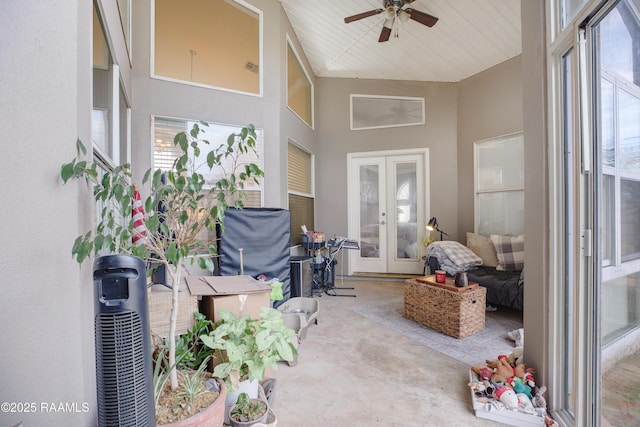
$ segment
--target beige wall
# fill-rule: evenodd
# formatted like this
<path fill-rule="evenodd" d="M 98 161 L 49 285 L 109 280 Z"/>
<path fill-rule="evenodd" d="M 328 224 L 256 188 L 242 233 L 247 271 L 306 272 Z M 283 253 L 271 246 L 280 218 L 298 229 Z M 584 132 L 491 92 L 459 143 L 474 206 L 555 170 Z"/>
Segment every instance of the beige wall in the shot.
<path fill-rule="evenodd" d="M 474 173 L 473 142 L 522 131 L 523 121 L 522 111 L 523 107 L 522 88 L 522 57 L 518 56 L 458 83 L 458 108 L 457 112 L 458 148 L 457 164 L 458 168 L 458 232 L 462 243 L 466 242 L 466 231 L 474 232 Z"/>
<path fill-rule="evenodd" d="M 429 148 L 430 153 L 430 211 L 426 217 L 436 216 L 442 229 L 448 233 L 451 239 L 465 243 L 467 231 L 473 231 L 474 213 L 473 182 L 473 142 L 522 130 L 522 106 L 521 57 L 519 56 L 459 83 L 435 83 L 350 79 L 318 79 L 317 97 L 318 125 L 316 160 L 316 228 L 331 234 L 347 235 L 347 153 L 410 148 Z M 353 131 L 349 129 L 349 97 L 350 93 L 365 94 L 425 97 L 426 124 L 419 126 Z"/>
<path fill-rule="evenodd" d="M 236 125 L 252 124 L 264 130 L 265 152 L 263 156 L 265 173 L 264 184 L 264 207 L 287 208 L 286 173 L 287 138 L 292 138 L 309 149 L 313 149 L 315 142 L 314 132 L 286 107 L 286 37 L 287 31 L 299 53 L 303 51 L 297 42 L 279 2 L 274 0 L 268 1 L 251 0 L 247 2 L 257 6 L 264 12 L 263 50 L 263 97 L 254 96 L 204 88 L 149 78 L 150 73 L 149 62 L 151 44 L 149 39 L 151 20 L 150 1 L 133 2 L 134 25 L 137 36 L 134 40 L 133 52 L 136 63 L 134 74 L 135 97 L 133 107 L 133 137 L 132 162 L 135 179 L 140 180 L 145 170 L 151 166 L 151 135 L 150 120 L 153 115 L 193 119 Z M 305 62 L 307 69 L 311 75 L 309 64 Z"/>
<path fill-rule="evenodd" d="M 65 0 L 54 3 L 10 0 L 3 2 L 0 18 L 0 38 L 2 45 L 0 56 L 0 128 L 4 161 L 0 170 L 0 233 L 3 243 L 0 247 L 0 353 L 1 369 L 0 402 L 32 402 L 37 405 L 33 413 L 16 413 L 0 412 L 0 426 L 13 426 L 22 420 L 26 426 L 44 425 L 94 426 L 96 402 L 93 324 L 93 291 L 89 265 L 80 269 L 69 253 L 74 239 L 89 223 L 85 202 L 87 194 L 83 185 L 73 184 L 63 187 L 59 177 L 59 166 L 75 156 L 75 139 L 90 140 L 91 105 L 90 100 L 92 3 L 87 1 Z M 88 402 L 91 413 L 47 413 L 41 410 L 40 402 L 60 402 L 81 405 Z"/>
<path fill-rule="evenodd" d="M 522 59 L 523 103 L 525 157 L 525 232 L 527 236 L 525 250 L 525 267 L 524 322 L 526 331 L 525 338 L 525 361 L 539 372 L 539 383 L 551 385 L 551 367 L 550 360 L 557 355 L 552 354 L 548 340 L 549 328 L 549 291 L 552 285 L 548 279 L 549 232 L 548 203 L 549 198 L 547 150 L 548 144 L 546 111 L 547 96 L 545 22 L 545 6 L 543 0 L 521 0 L 523 50 Z M 552 399 L 554 390 L 550 388 L 549 392 Z"/>
<path fill-rule="evenodd" d="M 136 181 L 151 163 L 150 117 L 154 114 L 238 124 L 253 123 L 265 131 L 265 207 L 286 207 L 286 145 L 289 137 L 316 154 L 317 227 L 330 234 L 346 234 L 346 155 L 350 152 L 426 147 L 430 148 L 431 210 L 452 238 L 460 240 L 472 225 L 470 199 L 471 142 L 524 128 L 526 161 L 526 264 L 525 312 L 527 363 L 539 370 L 545 384 L 549 370 L 546 358 L 546 257 L 547 252 L 545 114 L 544 9 L 542 0 L 522 0 L 523 56 L 458 84 L 334 79 L 315 79 L 317 131 L 313 131 L 286 108 L 285 60 L 287 31 L 301 52 L 278 0 L 250 0 L 265 11 L 264 98 L 260 98 L 149 79 L 150 1 L 134 1 L 133 72 L 122 37 L 114 30 L 114 49 L 134 111 L 132 158 Z M 45 414 L 0 414 L 0 425 L 12 425 L 24 420 L 26 425 L 95 426 L 95 363 L 93 336 L 93 294 L 90 263 L 79 268 L 69 253 L 74 238 L 91 224 L 91 198 L 83 184 L 75 183 L 63 187 L 58 177 L 60 165 L 75 155 L 74 140 L 90 141 L 91 81 L 91 1 L 62 0 L 52 4 L 7 0 L 0 15 L 0 40 L 12 40 L 2 46 L 0 57 L 1 144 L 5 161 L 0 169 L 0 235 L 4 236 L 0 251 L 0 307 L 2 379 L 0 401 L 89 403 L 90 413 Z M 426 100 L 426 122 L 423 126 L 360 131 L 349 131 L 349 93 L 409 96 L 423 96 Z M 111 28 L 119 25 L 114 2 L 99 1 Z M 522 89 L 517 90 L 518 73 L 523 78 Z M 518 106 L 519 95 L 524 108 Z"/>
<path fill-rule="evenodd" d="M 320 78 L 316 89 L 318 122 L 317 128 L 318 134 L 316 149 L 316 228 L 326 233 L 347 236 L 347 153 L 414 148 L 430 148 L 431 214 L 439 217 L 442 228 L 453 238 L 457 239 L 457 203 L 456 88 L 454 84 L 391 81 L 386 80 L 338 79 Z M 425 97 L 426 121 L 425 125 L 392 128 L 350 131 L 350 97 L 351 93 L 379 95 Z"/>

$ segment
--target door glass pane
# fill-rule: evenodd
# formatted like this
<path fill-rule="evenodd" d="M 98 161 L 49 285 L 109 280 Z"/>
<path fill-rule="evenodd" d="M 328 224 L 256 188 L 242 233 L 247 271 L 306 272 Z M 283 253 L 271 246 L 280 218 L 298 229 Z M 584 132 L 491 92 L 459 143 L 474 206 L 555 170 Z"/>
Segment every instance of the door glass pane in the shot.
<path fill-rule="evenodd" d="M 574 336 L 573 332 L 574 314 L 574 287 L 575 280 L 572 267 L 574 258 L 573 240 L 574 220 L 573 196 L 574 192 L 574 170 L 573 145 L 574 133 L 572 125 L 574 121 L 573 98 L 574 94 L 572 81 L 574 73 L 573 63 L 575 55 L 573 49 L 563 57 L 562 64 L 563 104 L 562 102 L 564 124 L 563 129 L 565 197 L 564 204 L 564 227 L 565 231 L 564 248 L 565 267 L 564 274 L 564 286 L 562 294 L 565 301 L 565 311 L 561 319 L 563 337 L 558 341 L 563 343 L 562 349 L 563 353 L 563 364 L 562 368 L 563 378 L 562 406 L 572 415 L 574 410 L 573 399 L 573 383 L 572 378 L 574 362 Z"/>
<path fill-rule="evenodd" d="M 620 183 L 621 187 L 620 193 L 621 201 L 621 245 L 622 261 L 624 262 L 640 258 L 640 182 L 635 180 L 621 179 Z"/>
<path fill-rule="evenodd" d="M 562 28 L 564 28 L 571 19 L 577 12 L 583 3 L 584 4 L 587 0 L 562 0 L 561 5 L 561 9 Z"/>
<path fill-rule="evenodd" d="M 395 175 L 396 189 L 395 193 L 396 227 L 396 256 L 400 259 L 417 259 L 418 254 L 417 237 L 417 196 L 416 192 L 417 178 L 416 164 L 413 162 L 409 163 L 395 163 Z"/>
<path fill-rule="evenodd" d="M 594 109 L 601 112 L 600 121 L 595 124 L 601 130 L 599 151 L 602 155 L 597 178 L 602 192 L 596 200 L 598 216 L 597 226 L 600 251 L 598 257 L 603 261 L 600 277 L 595 283 L 599 302 L 599 322 L 596 327 L 601 345 L 600 366 L 593 366 L 602 385 L 601 425 L 640 425 L 640 405 L 637 400 L 640 386 L 640 372 L 636 369 L 638 352 L 635 343 L 640 332 L 640 262 L 640 147 L 640 67 L 640 52 L 637 48 L 640 38 L 640 29 L 635 1 L 619 1 L 594 28 L 596 68 L 599 74 L 594 81 L 599 82 L 595 98 L 602 103 Z"/>
<path fill-rule="evenodd" d="M 602 319 L 602 325 L 603 343 L 608 344 L 621 336 L 631 328 L 638 326 L 638 307 L 640 304 L 640 273 L 636 272 L 627 276 L 620 277 L 607 281 L 603 283 Z M 640 382 L 640 378 L 636 377 L 636 382 Z M 640 413 L 637 419 L 640 422 Z"/>
<path fill-rule="evenodd" d="M 602 162 L 603 166 L 615 167 L 615 140 L 614 103 L 614 87 L 612 82 L 602 79 L 601 82 L 601 103 L 600 107 L 601 121 L 602 157 Z"/>
<path fill-rule="evenodd" d="M 379 173 L 378 165 L 362 165 L 359 169 L 360 191 L 360 234 L 361 244 L 360 255 L 364 258 L 379 258 L 379 220 L 378 218 L 380 210 L 379 203 L 380 203 L 379 196 L 380 192 L 379 185 Z"/>
<path fill-rule="evenodd" d="M 625 172 L 630 172 L 636 174 L 640 174 L 640 96 L 631 94 L 625 90 L 619 90 L 619 112 L 618 116 L 619 124 L 620 152 L 621 156 L 619 164 L 621 169 Z"/>
<path fill-rule="evenodd" d="M 602 245 L 602 259 L 603 267 L 611 265 L 615 262 L 616 234 L 615 205 L 615 176 L 611 175 L 603 175 L 602 180 L 602 205 L 601 209 L 602 235 L 601 239 Z"/>

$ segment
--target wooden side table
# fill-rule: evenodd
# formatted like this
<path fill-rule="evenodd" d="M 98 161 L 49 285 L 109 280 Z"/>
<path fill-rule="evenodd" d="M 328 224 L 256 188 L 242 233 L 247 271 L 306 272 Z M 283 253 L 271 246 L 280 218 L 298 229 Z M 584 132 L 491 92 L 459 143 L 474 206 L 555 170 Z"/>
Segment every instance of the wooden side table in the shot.
<path fill-rule="evenodd" d="M 405 280 L 404 291 L 404 317 L 453 337 L 458 338 L 463 338 L 482 331 L 485 325 L 485 312 L 486 288 L 470 282 L 469 286 L 460 288 L 455 286 L 452 278 L 448 278 L 444 284 L 437 283 L 434 275 Z"/>

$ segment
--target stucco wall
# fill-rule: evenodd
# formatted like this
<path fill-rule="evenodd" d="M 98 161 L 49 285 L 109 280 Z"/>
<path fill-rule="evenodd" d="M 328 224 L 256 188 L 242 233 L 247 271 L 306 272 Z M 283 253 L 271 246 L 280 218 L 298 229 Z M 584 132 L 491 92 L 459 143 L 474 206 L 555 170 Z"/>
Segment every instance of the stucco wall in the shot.
<path fill-rule="evenodd" d="M 347 153 L 413 148 L 428 148 L 431 161 L 429 167 L 430 175 L 431 213 L 427 212 L 427 217 L 435 215 L 440 219 L 440 225 L 453 239 L 457 239 L 457 202 L 456 89 L 454 84 L 380 80 L 319 78 L 317 89 L 318 134 L 316 148 L 316 227 L 326 233 L 347 236 Z M 350 127 L 350 94 L 425 97 L 426 121 L 424 125 L 352 131 Z"/>
<path fill-rule="evenodd" d="M 93 332 L 93 299 L 90 266 L 79 268 L 70 253 L 73 240 L 89 222 L 84 207 L 87 194 L 83 185 L 73 184 L 63 187 L 59 178 L 59 165 L 75 156 L 75 139 L 90 140 L 91 105 L 90 100 L 90 80 L 91 2 L 64 0 L 53 3 L 10 0 L 3 2 L 0 18 L 0 94 L 0 131 L 2 138 L 3 161 L 0 170 L 0 233 L 3 242 L 0 246 L 0 353 L 1 369 L 0 402 L 33 403 L 33 412 L 0 412 L 0 426 L 12 426 L 21 421 L 26 425 L 95 426 L 95 382 Z M 46 409 L 51 403 L 76 405 L 79 411 L 50 412 Z"/>
<path fill-rule="evenodd" d="M 527 326 L 527 362 L 545 374 L 545 302 L 546 207 L 544 91 L 544 9 L 542 0 L 522 1 L 524 55 L 459 84 L 333 79 L 316 79 L 316 129 L 315 133 L 287 109 L 285 76 L 286 32 L 290 33 L 298 52 L 302 53 L 278 1 L 250 0 L 265 11 L 264 97 L 261 98 L 149 79 L 150 1 L 134 1 L 133 73 L 123 53 L 122 40 L 114 40 L 125 85 L 133 103 L 132 152 L 134 179 L 139 180 L 151 161 L 151 114 L 200 119 L 241 125 L 250 122 L 265 130 L 265 206 L 286 207 L 286 145 L 289 137 L 316 154 L 317 229 L 344 235 L 347 231 L 346 155 L 350 152 L 425 147 L 430 149 L 431 212 L 453 239 L 463 240 L 465 231 L 472 229 L 472 141 L 524 129 L 526 153 L 526 235 L 543 235 L 526 241 L 527 284 L 525 300 L 525 322 Z M 0 15 L 0 40 L 11 40 L 0 48 L 1 144 L 5 161 L 0 169 L 0 232 L 4 239 L 0 249 L 0 325 L 0 359 L 2 366 L 0 401 L 47 403 L 89 404 L 89 413 L 0 413 L 0 424 L 94 426 L 95 422 L 95 385 L 91 264 L 79 268 L 69 253 L 74 238 L 91 224 L 91 198 L 85 185 L 74 183 L 63 187 L 58 177 L 60 165 L 74 156 L 74 140 L 90 141 L 91 105 L 91 2 L 61 0 L 55 3 L 7 0 Z M 426 97 L 426 122 L 424 126 L 362 131 L 349 131 L 349 93 Z M 114 19 L 113 2 L 103 2 L 108 21 Z M 522 89 L 516 82 L 523 77 Z"/>
<path fill-rule="evenodd" d="M 474 164 L 473 143 L 482 140 L 522 131 L 523 123 L 522 72 L 522 57 L 518 56 L 458 83 L 458 119 L 457 123 L 458 135 L 458 156 L 457 160 L 459 185 L 458 190 L 459 203 L 458 228 L 461 242 L 466 243 L 466 231 L 474 232 Z"/>
<path fill-rule="evenodd" d="M 298 52 L 302 54 L 302 50 L 298 43 L 279 2 L 252 0 L 248 2 L 263 11 L 263 62 L 260 66 L 264 73 L 263 97 L 205 88 L 150 78 L 150 40 L 151 12 L 150 1 L 133 2 L 134 27 L 136 31 L 133 48 L 133 54 L 135 59 L 134 80 L 135 95 L 133 103 L 132 132 L 133 139 L 132 156 L 134 179 L 140 180 L 145 170 L 151 166 L 151 116 L 156 115 L 236 125 L 253 124 L 264 131 L 265 152 L 263 156 L 265 176 L 264 181 L 264 207 L 287 208 L 286 158 L 287 154 L 287 138 L 292 138 L 312 151 L 315 143 L 314 132 L 286 107 L 286 33 L 290 36 Z M 312 75 L 311 69 L 303 56 L 308 72 Z"/>
<path fill-rule="evenodd" d="M 549 235 L 549 189 L 547 114 L 547 79 L 545 9 L 544 0 L 521 0 L 523 51 L 522 57 L 523 105 L 525 153 L 525 231 L 526 236 L 525 255 L 525 293 L 524 322 L 526 331 L 525 340 L 525 360 L 540 373 L 539 383 L 551 385 L 551 361 L 556 355 L 552 354 L 548 337 L 549 331 L 549 290 L 554 284 L 550 283 L 548 260 L 550 239 L 555 237 Z M 554 400 L 554 391 L 550 385 L 550 397 Z"/>

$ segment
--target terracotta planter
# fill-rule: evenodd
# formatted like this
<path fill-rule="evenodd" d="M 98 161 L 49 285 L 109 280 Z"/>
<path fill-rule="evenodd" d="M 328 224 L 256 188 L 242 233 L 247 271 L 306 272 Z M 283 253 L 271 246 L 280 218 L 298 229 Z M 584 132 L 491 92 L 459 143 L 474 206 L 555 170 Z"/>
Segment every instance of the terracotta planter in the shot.
<path fill-rule="evenodd" d="M 162 427 L 222 427 L 223 425 L 225 412 L 225 402 L 227 395 L 225 381 L 216 378 L 216 380 L 220 388 L 220 394 L 216 400 L 209 406 L 203 410 L 189 418 L 173 423 L 162 425 Z"/>

